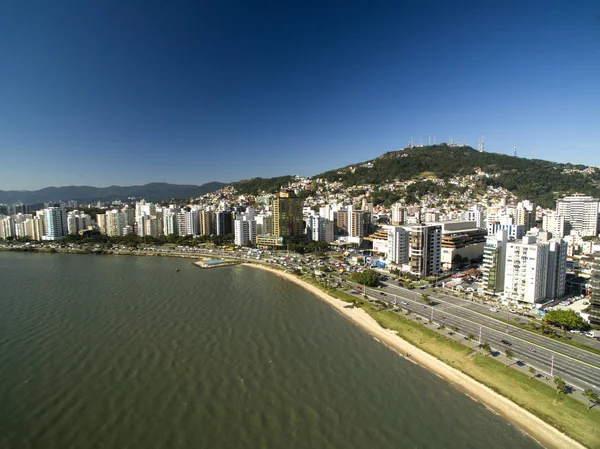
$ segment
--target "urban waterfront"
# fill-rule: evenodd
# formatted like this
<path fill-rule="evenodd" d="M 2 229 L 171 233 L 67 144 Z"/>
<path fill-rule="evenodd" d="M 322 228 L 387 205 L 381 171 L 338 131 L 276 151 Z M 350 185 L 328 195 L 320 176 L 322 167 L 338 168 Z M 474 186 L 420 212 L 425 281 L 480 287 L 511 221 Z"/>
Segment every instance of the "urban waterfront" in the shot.
<path fill-rule="evenodd" d="M 39 448 L 102 448 L 106 447 L 173 448 L 289 448 L 398 448 L 539 447 L 513 427 L 432 374 L 399 357 L 304 290 L 272 274 L 241 266 L 199 271 L 189 259 L 52 254 L 0 253 L 0 447 Z"/>

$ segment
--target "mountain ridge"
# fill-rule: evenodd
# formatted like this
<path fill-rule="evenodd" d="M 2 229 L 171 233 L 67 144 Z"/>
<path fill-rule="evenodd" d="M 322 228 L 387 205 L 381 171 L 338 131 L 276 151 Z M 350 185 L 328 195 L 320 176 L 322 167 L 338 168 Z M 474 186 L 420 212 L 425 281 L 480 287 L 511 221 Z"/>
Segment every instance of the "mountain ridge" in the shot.
<path fill-rule="evenodd" d="M 174 184 L 159 182 L 155 182 L 141 185 L 125 186 L 112 185 L 107 187 L 77 186 L 46 187 L 41 189 L 29 191 L 25 190 L 4 191 L 0 189 L 0 203 L 13 204 L 23 203 L 32 204 L 73 200 L 82 202 L 109 201 L 131 197 L 142 198 L 149 200 L 161 200 L 175 198 L 192 198 L 216 191 L 229 184 L 215 181 L 200 185 Z"/>

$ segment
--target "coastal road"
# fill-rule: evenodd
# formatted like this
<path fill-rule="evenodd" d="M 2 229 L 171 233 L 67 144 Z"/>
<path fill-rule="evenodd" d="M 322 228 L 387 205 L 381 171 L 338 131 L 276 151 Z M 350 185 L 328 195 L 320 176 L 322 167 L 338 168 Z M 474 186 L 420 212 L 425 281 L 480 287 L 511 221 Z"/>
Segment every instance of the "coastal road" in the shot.
<path fill-rule="evenodd" d="M 380 289 L 367 289 L 368 296 L 373 299 L 383 300 L 391 305 L 395 302 L 401 308 L 412 312 L 428 320 L 433 316 L 433 322 L 437 324 L 443 324 L 449 329 L 453 326 L 458 327 L 458 333 L 465 336 L 472 334 L 476 340 L 471 344 L 476 345 L 481 334 L 481 342 L 488 342 L 493 350 L 504 353 L 509 348 L 515 355 L 514 364 L 518 361 L 533 367 L 539 374 L 552 375 L 562 377 L 568 384 L 581 389 L 591 388 L 597 391 L 600 389 L 600 368 L 523 339 L 516 335 L 506 333 L 506 324 L 503 331 L 488 326 L 489 321 L 478 323 L 469 316 L 464 316 L 465 309 L 440 302 L 436 304 L 436 299 L 432 298 L 435 305 L 431 306 L 422 304 L 421 294 L 408 290 L 402 289 L 397 294 L 391 293 L 389 287 Z M 492 324 L 500 322 L 488 317 Z M 502 340 L 509 341 L 510 345 L 502 344 Z M 554 341 L 540 336 L 542 340 Z M 350 282 L 345 282 L 350 285 L 357 285 Z M 382 290 L 387 296 L 381 295 Z"/>

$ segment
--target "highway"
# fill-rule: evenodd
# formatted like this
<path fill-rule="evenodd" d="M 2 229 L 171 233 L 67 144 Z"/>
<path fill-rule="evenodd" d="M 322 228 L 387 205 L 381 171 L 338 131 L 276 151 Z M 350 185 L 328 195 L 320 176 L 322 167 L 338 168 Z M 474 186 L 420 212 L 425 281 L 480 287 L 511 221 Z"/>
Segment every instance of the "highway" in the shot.
<path fill-rule="evenodd" d="M 575 354 L 583 353 L 586 358 L 596 361 L 599 356 L 548 338 L 510 326 L 508 335 L 506 331 L 506 324 L 480 313 L 438 299 L 435 294 L 431 295 L 432 305 L 424 305 L 421 290 L 410 290 L 388 284 L 382 288 L 367 288 L 367 293 L 370 298 L 386 301 L 391 304 L 395 302 L 401 308 L 412 312 L 437 324 L 444 324 L 448 330 L 456 325 L 459 334 L 466 336 L 472 334 L 477 342 L 481 334 L 481 343 L 488 342 L 494 351 L 505 352 L 508 348 L 514 353 L 515 359 L 512 363 L 519 361 L 533 367 L 539 374 L 559 376 L 564 379 L 568 384 L 581 389 L 592 388 L 597 391 L 600 387 L 600 367 L 592 365 L 585 361 L 579 360 L 570 355 L 566 355 L 559 351 L 574 350 Z M 344 280 L 346 284 L 356 287 L 357 284 Z M 511 346 L 502 343 L 502 340 L 509 341 Z M 387 294 L 382 296 L 381 291 Z"/>

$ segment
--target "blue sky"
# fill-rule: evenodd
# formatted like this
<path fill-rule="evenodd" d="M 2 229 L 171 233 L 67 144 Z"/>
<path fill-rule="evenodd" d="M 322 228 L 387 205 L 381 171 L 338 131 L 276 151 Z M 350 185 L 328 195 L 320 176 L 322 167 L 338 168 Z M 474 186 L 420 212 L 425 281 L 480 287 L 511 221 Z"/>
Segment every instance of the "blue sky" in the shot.
<path fill-rule="evenodd" d="M 157 181 L 196 184 L 289 174 L 311 175 L 407 146 L 407 142 L 461 140 L 475 147 L 483 134 L 488 151 L 511 154 L 516 144 L 519 154 L 528 157 L 534 144 L 537 158 L 600 165 L 600 4 L 596 2 L 445 2 L 439 1 L 341 2 L 125 1 L 8 1 L 0 3 L 0 190 L 35 189 L 52 185 L 129 185 Z"/>

